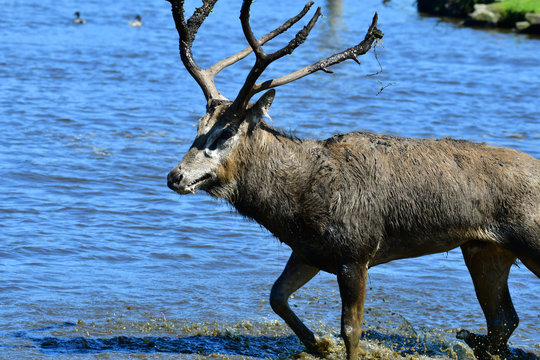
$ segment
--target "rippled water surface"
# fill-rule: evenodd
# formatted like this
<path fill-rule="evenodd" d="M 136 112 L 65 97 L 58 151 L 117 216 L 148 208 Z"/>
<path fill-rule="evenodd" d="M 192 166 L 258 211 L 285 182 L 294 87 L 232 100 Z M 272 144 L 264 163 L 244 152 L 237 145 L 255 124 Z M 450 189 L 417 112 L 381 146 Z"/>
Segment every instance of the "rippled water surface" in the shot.
<path fill-rule="evenodd" d="M 0 189 L 0 358 L 10 359 L 64 357 L 121 359 L 128 357 L 157 358 L 192 358 L 213 353 L 222 358 L 271 358 L 293 356 L 304 349 L 272 311 L 267 301 L 271 285 L 280 273 L 291 251 L 257 225 L 237 216 L 229 206 L 202 194 L 179 197 L 166 188 L 166 174 L 175 166 L 194 138 L 197 118 L 204 113 L 204 97 L 179 62 L 177 35 L 166 1 L 20 1 L 0 0 L 3 13 L 0 23 L 0 166 L 2 173 Z M 381 1 L 326 0 L 318 2 L 325 14 L 305 45 L 268 71 L 268 77 L 279 76 L 357 43 L 362 38 L 374 12 L 378 10 L 384 41 L 372 52 L 361 58 L 361 67 L 352 61 L 336 66 L 332 75 L 321 72 L 279 89 L 271 112 L 273 124 L 306 138 L 320 138 L 352 130 L 368 130 L 415 137 L 455 137 L 512 147 L 540 158 L 540 40 L 514 34 L 471 29 L 417 14 L 413 1 L 393 0 L 384 6 Z M 380 358 L 391 358 L 400 351 L 438 358 L 471 358 L 464 346 L 454 340 L 456 328 L 485 332 L 484 320 L 459 250 L 382 265 L 370 270 L 364 347 Z M 203 67 L 246 47 L 238 21 L 239 1 L 221 0 L 203 27 L 193 50 Z M 335 277 L 322 273 L 298 292 L 292 302 L 300 316 L 331 341 L 338 341 L 340 304 Z M 522 322 L 510 341 L 512 346 L 540 355 L 540 281 L 522 266 L 512 267 L 511 292 Z M 253 4 L 252 24 L 259 36 L 282 23 L 304 5 L 300 0 L 281 2 L 259 0 Z M 218 76 L 218 89 L 232 99 L 253 60 L 249 59 Z M 136 13 L 143 15 L 143 28 L 131 28 L 126 24 Z M 88 22 L 83 26 L 72 25 L 70 18 L 77 9 Z M 189 14 L 199 3 L 188 3 Z"/>

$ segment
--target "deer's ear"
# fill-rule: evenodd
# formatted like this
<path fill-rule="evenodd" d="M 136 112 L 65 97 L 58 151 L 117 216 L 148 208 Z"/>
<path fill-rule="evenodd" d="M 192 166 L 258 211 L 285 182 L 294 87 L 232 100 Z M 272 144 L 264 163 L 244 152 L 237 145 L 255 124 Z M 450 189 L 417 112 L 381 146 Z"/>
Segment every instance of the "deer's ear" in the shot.
<path fill-rule="evenodd" d="M 263 116 L 270 118 L 268 112 L 273 101 L 276 93 L 275 89 L 270 89 L 253 105 L 252 110 L 255 116 L 252 120 L 257 121 Z"/>

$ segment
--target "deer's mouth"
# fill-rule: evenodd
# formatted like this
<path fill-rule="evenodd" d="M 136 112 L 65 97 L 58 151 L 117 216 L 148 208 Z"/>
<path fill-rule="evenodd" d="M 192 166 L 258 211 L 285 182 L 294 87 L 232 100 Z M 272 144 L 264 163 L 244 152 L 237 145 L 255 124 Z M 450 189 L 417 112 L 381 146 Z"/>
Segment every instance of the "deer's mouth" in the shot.
<path fill-rule="evenodd" d="M 202 176 L 193 181 L 186 186 L 186 188 L 193 188 L 193 190 L 194 190 L 200 186 L 204 181 L 211 178 L 211 176 L 210 174 L 206 174 Z"/>
<path fill-rule="evenodd" d="M 185 185 L 180 185 L 175 191 L 181 194 L 184 194 L 195 193 L 195 191 L 201 188 L 212 176 L 209 172 L 199 177 Z"/>

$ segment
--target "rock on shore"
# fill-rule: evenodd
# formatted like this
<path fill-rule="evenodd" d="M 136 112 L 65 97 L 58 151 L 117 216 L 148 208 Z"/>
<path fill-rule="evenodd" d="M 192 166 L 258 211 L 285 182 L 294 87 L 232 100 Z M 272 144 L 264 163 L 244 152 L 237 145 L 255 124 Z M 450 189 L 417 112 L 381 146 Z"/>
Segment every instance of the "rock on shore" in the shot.
<path fill-rule="evenodd" d="M 523 21 L 518 21 L 515 25 L 518 32 L 521 32 L 535 34 L 540 34 L 540 14 L 531 13 L 527 13 L 526 15 L 525 13 L 525 20 Z"/>

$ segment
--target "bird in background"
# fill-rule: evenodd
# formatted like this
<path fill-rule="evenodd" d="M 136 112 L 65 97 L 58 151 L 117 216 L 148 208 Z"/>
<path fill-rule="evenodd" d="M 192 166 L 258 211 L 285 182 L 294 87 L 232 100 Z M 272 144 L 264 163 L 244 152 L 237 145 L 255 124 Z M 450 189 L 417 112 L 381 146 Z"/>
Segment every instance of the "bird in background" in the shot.
<path fill-rule="evenodd" d="M 140 15 L 136 15 L 134 19 L 132 19 L 129 23 L 130 26 L 135 27 L 141 27 L 142 25 L 142 18 Z M 78 11 L 74 12 L 75 18 L 71 21 L 75 24 L 85 24 L 86 20 L 83 18 L 81 18 L 81 13 Z"/>
<path fill-rule="evenodd" d="M 78 24 L 85 24 L 86 22 L 87 21 L 79 16 L 81 15 L 79 11 L 78 11 L 73 14 L 76 16 L 73 20 L 73 23 Z"/>
<path fill-rule="evenodd" d="M 142 17 L 140 15 L 136 15 L 134 19 L 129 22 L 129 25 L 135 27 L 141 27 L 142 25 Z"/>

